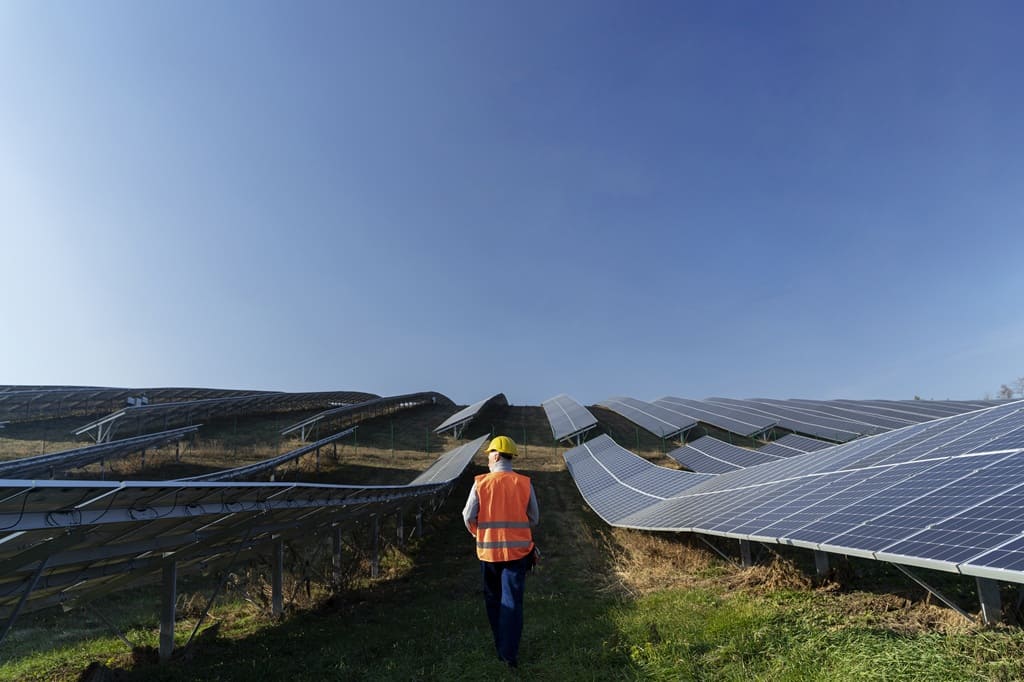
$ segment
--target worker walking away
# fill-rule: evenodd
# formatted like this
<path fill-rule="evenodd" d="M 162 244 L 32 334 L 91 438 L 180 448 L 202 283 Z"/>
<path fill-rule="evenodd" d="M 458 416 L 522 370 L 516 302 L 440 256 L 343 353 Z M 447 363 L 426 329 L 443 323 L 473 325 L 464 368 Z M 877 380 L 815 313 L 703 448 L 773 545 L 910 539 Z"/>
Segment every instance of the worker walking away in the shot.
<path fill-rule="evenodd" d="M 477 553 L 481 566 L 485 605 L 499 659 L 513 668 L 518 667 L 519 647 L 523 624 L 523 602 L 526 573 L 533 564 L 535 555 L 531 528 L 539 523 L 539 510 L 534 490 L 529 478 L 512 470 L 512 458 L 517 455 L 516 443 L 506 435 L 493 438 L 487 448 L 489 473 L 477 476 L 463 511 L 463 518 L 469 532 L 475 536 Z"/>

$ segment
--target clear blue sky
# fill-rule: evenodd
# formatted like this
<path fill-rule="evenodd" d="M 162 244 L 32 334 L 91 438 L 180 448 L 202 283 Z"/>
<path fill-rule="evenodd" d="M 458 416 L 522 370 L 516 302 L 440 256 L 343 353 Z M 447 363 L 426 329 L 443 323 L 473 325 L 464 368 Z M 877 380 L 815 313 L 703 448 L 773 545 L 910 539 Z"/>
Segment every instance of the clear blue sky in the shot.
<path fill-rule="evenodd" d="M 852 398 L 979 398 L 1024 373 L 1024 40 L 1024 5 L 1017 2 L 620 2 L 32 2 L 0 2 L 0 303 L 0 383 L 205 386 L 290 390 L 358 389 L 384 394 L 437 389 L 463 404 L 503 391 L 513 404 L 533 404 L 564 391 L 589 404 L 614 395 Z"/>

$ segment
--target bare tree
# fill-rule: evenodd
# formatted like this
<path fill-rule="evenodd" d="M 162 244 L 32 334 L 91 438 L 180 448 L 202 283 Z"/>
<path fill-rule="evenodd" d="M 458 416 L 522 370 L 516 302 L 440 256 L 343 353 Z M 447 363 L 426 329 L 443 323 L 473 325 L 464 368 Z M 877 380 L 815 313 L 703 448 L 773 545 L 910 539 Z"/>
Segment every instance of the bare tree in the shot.
<path fill-rule="evenodd" d="M 1019 377 L 1013 382 L 1013 386 L 1015 389 L 1016 395 L 1020 397 L 1024 397 L 1024 377 Z"/>
<path fill-rule="evenodd" d="M 1014 395 L 1014 391 L 1006 384 L 1001 384 L 998 395 L 1000 399 L 1012 399 Z"/>

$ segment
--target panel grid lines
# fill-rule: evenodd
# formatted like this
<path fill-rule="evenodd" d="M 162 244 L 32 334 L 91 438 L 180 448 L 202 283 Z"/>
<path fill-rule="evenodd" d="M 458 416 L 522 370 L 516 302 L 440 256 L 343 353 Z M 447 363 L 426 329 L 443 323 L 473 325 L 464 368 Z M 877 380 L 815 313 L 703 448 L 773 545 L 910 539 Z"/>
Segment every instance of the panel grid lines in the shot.
<path fill-rule="evenodd" d="M 624 507 L 613 523 L 634 528 L 685 531 L 790 544 L 985 577 L 1024 583 L 1024 415 L 1019 402 L 1005 404 L 918 424 L 777 461 L 718 474 L 643 506 Z M 604 453 L 594 450 L 593 456 L 602 459 Z M 620 485 L 608 479 L 606 486 Z"/>

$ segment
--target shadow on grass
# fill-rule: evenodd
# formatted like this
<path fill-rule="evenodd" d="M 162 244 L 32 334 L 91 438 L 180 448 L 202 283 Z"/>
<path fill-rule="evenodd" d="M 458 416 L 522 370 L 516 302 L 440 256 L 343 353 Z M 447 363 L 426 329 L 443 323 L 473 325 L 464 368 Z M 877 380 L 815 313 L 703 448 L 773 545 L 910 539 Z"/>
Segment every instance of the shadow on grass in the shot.
<path fill-rule="evenodd" d="M 338 595 L 313 610 L 289 614 L 281 621 L 248 634 L 233 635 L 226 626 L 197 640 L 189 650 L 179 650 L 168 664 L 154 665 L 140 656 L 115 678 L 129 680 L 215 679 L 220 680 L 284 679 L 297 680 L 350 679 L 499 679 L 510 674 L 495 657 L 483 605 L 479 568 L 471 537 L 462 525 L 461 508 L 470 487 L 465 479 L 426 525 L 426 536 L 414 554 L 412 568 L 400 577 Z M 608 567 L 596 532 L 579 512 L 580 501 L 567 472 L 530 472 L 542 510 L 538 539 L 544 550 L 544 565 L 527 579 L 526 612 L 520 673 L 530 679 L 578 679 L 582 670 L 588 679 L 623 679 L 631 663 L 613 644 L 617 639 L 611 611 L 622 602 L 606 588 Z"/>

